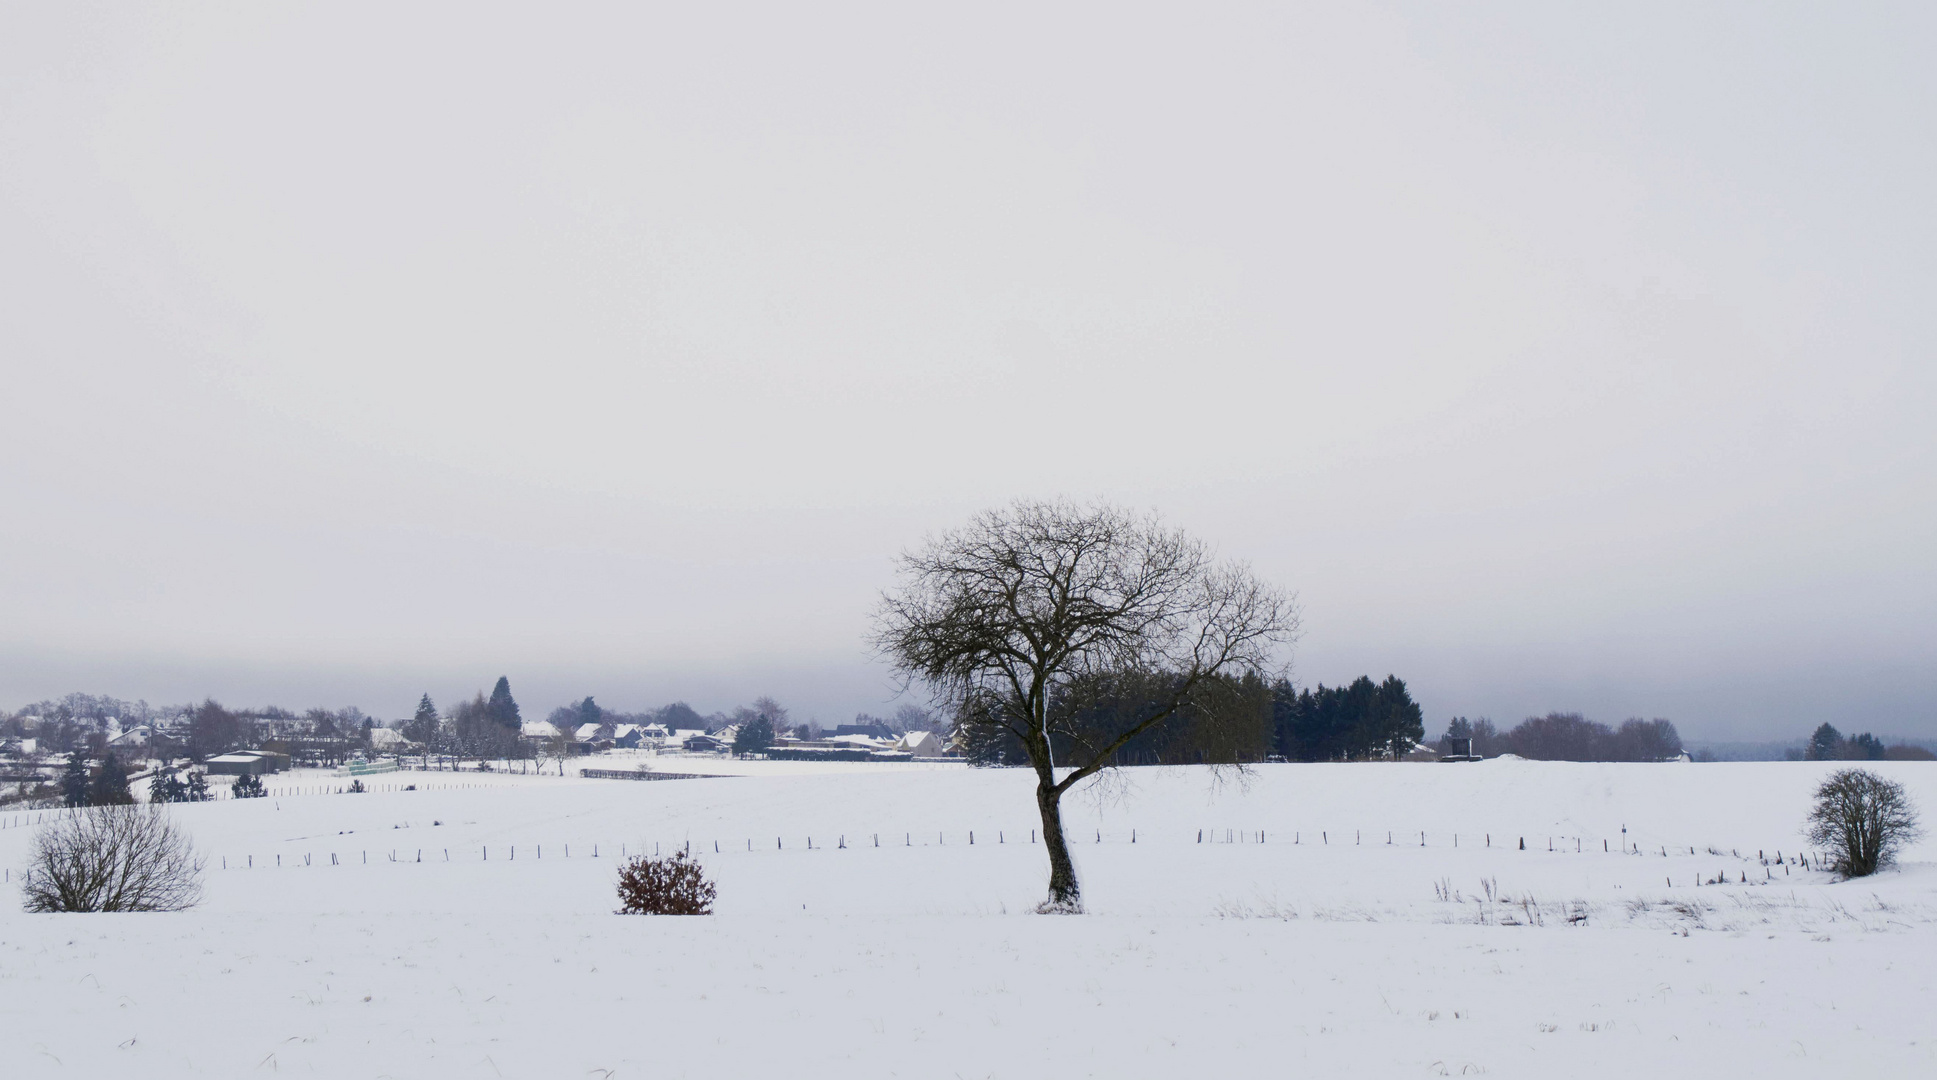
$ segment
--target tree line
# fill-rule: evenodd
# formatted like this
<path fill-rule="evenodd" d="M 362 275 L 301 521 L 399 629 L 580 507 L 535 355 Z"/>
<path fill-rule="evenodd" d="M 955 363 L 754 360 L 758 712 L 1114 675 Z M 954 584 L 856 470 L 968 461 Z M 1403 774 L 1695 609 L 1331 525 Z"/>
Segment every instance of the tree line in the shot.
<path fill-rule="evenodd" d="M 1470 739 L 1473 754 L 1484 757 L 1512 754 L 1533 760 L 1595 762 L 1643 762 L 1671 760 L 1684 752 L 1681 738 L 1670 720 L 1630 718 L 1616 727 L 1587 719 L 1580 714 L 1554 712 L 1541 717 L 1530 717 L 1506 732 L 1499 732 L 1489 719 L 1453 718 L 1438 744 L 1441 752 L 1450 752 L 1454 739 Z"/>
<path fill-rule="evenodd" d="M 1132 731 L 1137 732 L 1110 755 L 1113 765 L 1236 764 L 1279 760 L 1304 762 L 1395 760 L 1412 752 L 1424 735 L 1422 713 L 1403 680 L 1392 674 L 1379 683 L 1364 675 L 1345 685 L 1299 688 L 1284 678 L 1269 683 L 1256 672 L 1200 677 L 1168 723 L 1139 728 L 1152 716 L 1176 702 L 1181 675 L 1171 673 L 1111 672 L 1070 681 L 1051 692 L 1052 727 L 1049 743 L 1058 760 L 1092 753 Z M 999 766 L 1027 764 L 1029 759 L 1020 737 L 1000 725 L 975 721 L 959 725 L 966 756 L 972 764 Z"/>
<path fill-rule="evenodd" d="M 1937 760 L 1937 755 L 1925 748 L 1902 743 L 1886 746 L 1882 740 L 1873 734 L 1866 732 L 1846 737 L 1832 725 L 1825 722 L 1814 731 L 1801 751 L 1792 753 L 1792 758 L 1817 761 L 1886 760 Z"/>

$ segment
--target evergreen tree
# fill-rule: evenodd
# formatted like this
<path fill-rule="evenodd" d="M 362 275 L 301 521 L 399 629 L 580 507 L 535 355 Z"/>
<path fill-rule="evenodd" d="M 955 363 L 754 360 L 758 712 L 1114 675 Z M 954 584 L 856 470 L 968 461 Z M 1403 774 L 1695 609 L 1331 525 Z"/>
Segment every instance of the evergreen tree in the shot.
<path fill-rule="evenodd" d="M 126 771 L 114 754 L 110 752 L 103 757 L 101 764 L 89 786 L 87 796 L 87 804 L 100 806 L 132 804 L 135 800 L 129 787 Z"/>
<path fill-rule="evenodd" d="M 577 711 L 577 722 L 582 725 L 587 723 L 598 725 L 603 723 L 603 710 L 594 702 L 593 697 L 588 695 L 579 705 Z"/>
<path fill-rule="evenodd" d="M 772 718 L 765 713 L 761 713 L 740 726 L 733 743 L 733 751 L 736 756 L 765 752 L 772 744 L 775 734 Z"/>
<path fill-rule="evenodd" d="M 252 774 L 248 774 L 238 777 L 231 789 L 232 798 L 257 798 L 266 796 L 266 790 L 259 776 Z"/>
<path fill-rule="evenodd" d="M 1847 739 L 1842 746 L 1841 758 L 1848 760 L 1883 760 L 1885 752 L 1885 747 L 1881 740 L 1872 734 L 1866 732 Z"/>
<path fill-rule="evenodd" d="M 521 729 L 522 723 L 518 707 L 510 692 L 507 676 L 501 676 L 495 685 L 486 706 L 486 715 L 496 723 L 515 732 Z"/>
<path fill-rule="evenodd" d="M 404 725 L 403 734 L 409 741 L 423 745 L 428 750 L 435 741 L 440 727 L 437 710 L 427 692 L 422 697 L 411 720 Z"/>
<path fill-rule="evenodd" d="M 1377 721 L 1376 732 L 1371 748 L 1395 758 L 1403 756 L 1424 738 L 1423 711 L 1411 698 L 1404 682 L 1395 675 L 1389 675 L 1378 687 L 1374 707 Z"/>
<path fill-rule="evenodd" d="M 1391 674 L 1380 684 L 1363 675 L 1342 688 L 1323 686 L 1299 692 L 1283 679 L 1272 688 L 1272 739 L 1277 752 L 1289 760 L 1316 761 L 1345 760 L 1401 756 L 1424 736 L 1423 714 L 1402 680 Z"/>
<path fill-rule="evenodd" d="M 185 801 L 196 802 L 209 801 L 210 797 L 205 773 L 198 771 L 191 771 L 183 793 Z"/>
<path fill-rule="evenodd" d="M 76 748 L 71 754 L 63 772 L 61 783 L 62 796 L 64 805 L 70 808 L 82 807 L 88 805 L 89 786 L 89 776 L 82 750 Z"/>
<path fill-rule="evenodd" d="M 1810 738 L 1806 753 L 1807 760 L 1834 760 L 1840 757 L 1842 738 L 1840 732 L 1826 721 L 1817 728 Z"/>
<path fill-rule="evenodd" d="M 150 780 L 150 803 L 166 803 L 183 801 L 184 789 L 181 783 L 172 772 L 158 770 Z"/>

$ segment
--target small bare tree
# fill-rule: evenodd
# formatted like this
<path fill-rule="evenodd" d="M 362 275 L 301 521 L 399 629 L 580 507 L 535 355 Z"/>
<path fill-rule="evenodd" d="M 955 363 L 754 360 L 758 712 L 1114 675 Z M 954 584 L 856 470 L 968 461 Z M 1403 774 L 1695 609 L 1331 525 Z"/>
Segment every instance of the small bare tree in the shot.
<path fill-rule="evenodd" d="M 1037 777 L 1036 799 L 1051 871 L 1044 912 L 1081 912 L 1080 887 L 1060 822 L 1060 799 L 1073 786 L 1114 763 L 1116 754 L 1139 736 L 1189 715 L 1219 714 L 1234 676 L 1272 672 L 1278 651 L 1296 638 L 1299 616 L 1292 596 L 1261 583 L 1242 565 L 1217 561 L 1202 543 L 1149 517 L 1110 507 L 1020 501 L 1002 510 L 989 511 L 899 559 L 900 588 L 885 594 L 877 612 L 874 643 L 905 679 L 925 684 L 954 708 L 956 732 L 968 738 L 1012 738 L 1022 746 Z M 1138 686 L 1137 708 L 1100 728 L 1085 719 L 1126 682 Z"/>
<path fill-rule="evenodd" d="M 1902 785 L 1864 769 L 1842 769 L 1834 773 L 1819 786 L 1807 824 L 1810 843 L 1832 850 L 1834 869 L 1848 877 L 1868 876 L 1891 862 L 1902 845 L 1919 837 L 1918 816 Z"/>
<path fill-rule="evenodd" d="M 34 837 L 24 905 L 30 912 L 106 912 L 183 910 L 201 901 L 201 867 L 188 836 L 175 825 L 163 807 L 153 804 L 92 806 L 72 812 L 43 827 Z"/>

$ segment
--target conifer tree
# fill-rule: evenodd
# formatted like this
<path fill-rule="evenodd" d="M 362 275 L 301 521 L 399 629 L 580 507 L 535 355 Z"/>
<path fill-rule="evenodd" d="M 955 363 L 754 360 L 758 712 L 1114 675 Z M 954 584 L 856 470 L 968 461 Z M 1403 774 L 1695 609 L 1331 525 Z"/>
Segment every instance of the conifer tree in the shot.
<path fill-rule="evenodd" d="M 434 741 L 439 729 L 439 718 L 437 710 L 429 695 L 425 693 L 421 698 L 413 717 L 405 726 L 403 733 L 408 740 L 423 745 L 427 750 Z"/>
<path fill-rule="evenodd" d="M 103 758 L 100 766 L 89 785 L 87 796 L 87 804 L 96 806 L 133 804 L 134 798 L 128 784 L 126 771 L 113 752 L 109 751 Z"/>
<path fill-rule="evenodd" d="M 72 752 L 63 772 L 61 784 L 63 802 L 66 807 L 73 808 L 82 807 L 88 805 L 89 779 L 86 763 L 81 749 L 77 748 Z"/>
<path fill-rule="evenodd" d="M 743 756 L 750 753 L 761 753 L 770 748 L 775 736 L 775 731 L 771 718 L 764 712 L 742 723 L 735 736 L 732 749 L 736 756 Z"/>
<path fill-rule="evenodd" d="M 502 675 L 497 682 L 488 700 L 486 713 L 488 717 L 497 723 L 513 731 L 521 729 L 522 724 L 518 707 L 509 690 L 508 677 Z"/>
<path fill-rule="evenodd" d="M 209 801 L 210 797 L 205 774 L 199 771 L 191 771 L 183 792 L 183 799 L 192 802 Z"/>
<path fill-rule="evenodd" d="M 1843 739 L 1841 733 L 1827 722 L 1819 726 L 1810 738 L 1807 750 L 1808 760 L 1834 760 L 1840 757 Z"/>

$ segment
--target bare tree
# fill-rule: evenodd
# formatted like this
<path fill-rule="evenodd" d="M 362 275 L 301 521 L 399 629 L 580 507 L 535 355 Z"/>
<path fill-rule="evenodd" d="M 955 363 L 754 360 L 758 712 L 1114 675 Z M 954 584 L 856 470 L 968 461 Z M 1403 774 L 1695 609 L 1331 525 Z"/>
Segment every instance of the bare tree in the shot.
<path fill-rule="evenodd" d="M 1071 787 L 1114 763 L 1116 753 L 1138 736 L 1197 711 L 1216 712 L 1233 676 L 1273 671 L 1278 651 L 1296 638 L 1299 618 L 1293 597 L 1257 581 L 1246 566 L 1216 560 L 1202 543 L 1149 517 L 1104 505 L 1018 501 L 1005 509 L 983 512 L 962 529 L 935 538 L 899 559 L 899 588 L 885 594 L 877 611 L 874 643 L 905 679 L 922 682 L 954 709 L 957 732 L 967 737 L 1009 737 L 1019 742 L 1037 776 L 1036 798 L 1051 869 L 1045 912 L 1081 912 L 1081 891 L 1060 822 L 1060 799 Z M 1100 700 L 1094 688 L 1116 686 L 1130 677 L 1149 692 L 1134 715 L 1101 733 L 1081 722 Z"/>
<path fill-rule="evenodd" d="M 904 733 L 919 731 L 928 731 L 941 733 L 944 727 L 930 710 L 919 705 L 909 702 L 899 706 L 889 724 L 891 729 Z"/>
<path fill-rule="evenodd" d="M 1901 846 L 1920 835 L 1917 815 L 1902 786 L 1865 769 L 1842 769 L 1831 775 L 1818 789 L 1808 821 L 1810 842 L 1832 850 L 1836 870 L 1848 877 L 1868 876 L 1891 862 Z"/>
<path fill-rule="evenodd" d="M 32 912 L 179 911 L 200 902 L 202 864 L 195 856 L 191 842 L 158 804 L 92 806 L 70 813 L 43 827 L 33 839 L 30 872 L 25 888 L 25 908 Z"/>

